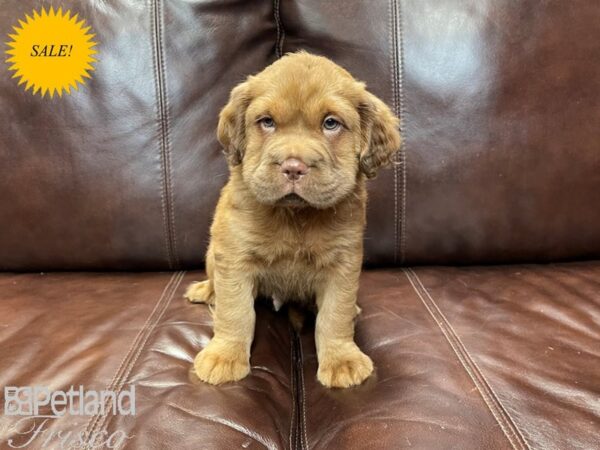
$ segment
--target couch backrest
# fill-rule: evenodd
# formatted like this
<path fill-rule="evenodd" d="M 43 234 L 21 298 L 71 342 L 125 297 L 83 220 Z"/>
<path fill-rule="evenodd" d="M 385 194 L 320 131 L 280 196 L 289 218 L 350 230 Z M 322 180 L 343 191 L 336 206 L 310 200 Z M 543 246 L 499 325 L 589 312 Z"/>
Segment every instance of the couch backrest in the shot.
<path fill-rule="evenodd" d="M 51 100 L 23 92 L 4 65 L 0 70 L 0 270 L 98 269 L 163 269 L 201 265 L 212 212 L 228 171 L 215 136 L 217 114 L 232 87 L 285 52 L 303 48 L 329 57 L 348 68 L 401 116 L 404 141 L 397 166 L 381 174 L 370 186 L 369 224 L 365 239 L 367 264 L 474 263 L 560 260 L 600 256 L 600 27 L 600 3 L 594 0 L 560 2 L 469 0 L 293 0 L 233 0 L 228 2 L 169 0 L 64 2 L 92 25 L 100 50 L 93 78 L 76 93 Z M 44 3 L 32 0 L 9 0 L 0 13 L 0 34 L 5 36 L 22 16 Z"/>

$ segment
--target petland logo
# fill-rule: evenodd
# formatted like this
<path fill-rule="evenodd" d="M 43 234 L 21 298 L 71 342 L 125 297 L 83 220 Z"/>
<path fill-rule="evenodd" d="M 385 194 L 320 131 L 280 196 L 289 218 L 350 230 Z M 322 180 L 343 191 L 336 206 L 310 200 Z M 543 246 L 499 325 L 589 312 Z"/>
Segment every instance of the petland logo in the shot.
<path fill-rule="evenodd" d="M 117 394 L 113 391 L 106 390 L 102 391 L 89 390 L 85 391 L 83 385 L 76 388 L 72 386 L 68 391 L 51 391 L 45 386 L 25 387 L 5 387 L 4 393 L 5 399 L 5 415 L 30 416 L 39 416 L 41 411 L 49 408 L 52 414 L 44 417 L 53 418 L 61 417 L 66 414 L 84 416 L 113 414 L 114 415 L 135 415 L 135 388 L 133 384 L 129 391 L 123 390 Z"/>
<path fill-rule="evenodd" d="M 92 448 L 96 449 L 105 448 L 115 449 L 122 446 L 126 440 L 132 438 L 120 430 L 110 434 L 104 430 L 92 432 L 82 431 L 49 429 L 52 420 L 68 415 L 73 416 L 105 416 L 109 415 L 132 416 L 136 414 L 135 385 L 131 385 L 129 390 L 123 389 L 118 392 L 107 390 L 100 391 L 85 390 L 83 386 L 71 387 L 66 391 L 52 391 L 44 386 L 33 386 L 19 387 L 9 386 L 4 388 L 4 416 L 17 416 L 22 417 L 14 424 L 12 436 L 6 442 L 12 448 L 25 448 L 34 444 L 36 448 L 49 448 L 58 445 L 62 449 Z"/>

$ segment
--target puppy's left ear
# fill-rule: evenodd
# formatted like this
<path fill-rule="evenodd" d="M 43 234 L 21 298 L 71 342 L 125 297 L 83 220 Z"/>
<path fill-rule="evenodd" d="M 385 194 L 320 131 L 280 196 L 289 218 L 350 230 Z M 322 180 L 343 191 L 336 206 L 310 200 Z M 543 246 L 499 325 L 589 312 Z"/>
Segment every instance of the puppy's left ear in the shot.
<path fill-rule="evenodd" d="M 395 116 L 387 105 L 371 93 L 366 92 L 365 100 L 361 102 L 358 108 L 361 120 L 362 147 L 359 159 L 359 169 L 369 178 L 375 178 L 378 168 L 385 166 L 390 165 L 393 160 L 395 153 L 399 150 L 401 143 L 401 138 L 399 130 L 399 119 Z"/>
<path fill-rule="evenodd" d="M 246 110 L 250 102 L 249 88 L 248 82 L 244 82 L 235 87 L 231 92 L 229 100 L 226 106 L 220 111 L 217 133 L 218 140 L 222 145 L 229 164 L 233 166 L 240 164 L 244 156 L 246 145 L 246 129 L 245 118 Z"/>

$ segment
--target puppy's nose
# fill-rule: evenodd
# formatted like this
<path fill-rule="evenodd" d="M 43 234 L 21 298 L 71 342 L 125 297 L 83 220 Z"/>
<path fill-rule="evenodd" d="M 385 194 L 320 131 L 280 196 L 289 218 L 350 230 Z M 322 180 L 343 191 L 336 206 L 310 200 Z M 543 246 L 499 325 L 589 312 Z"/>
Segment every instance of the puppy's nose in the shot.
<path fill-rule="evenodd" d="M 295 181 L 299 180 L 302 176 L 307 174 L 308 170 L 309 170 L 306 164 L 300 160 L 295 158 L 288 158 L 282 163 L 280 168 L 281 172 L 285 175 L 287 179 L 291 181 Z"/>

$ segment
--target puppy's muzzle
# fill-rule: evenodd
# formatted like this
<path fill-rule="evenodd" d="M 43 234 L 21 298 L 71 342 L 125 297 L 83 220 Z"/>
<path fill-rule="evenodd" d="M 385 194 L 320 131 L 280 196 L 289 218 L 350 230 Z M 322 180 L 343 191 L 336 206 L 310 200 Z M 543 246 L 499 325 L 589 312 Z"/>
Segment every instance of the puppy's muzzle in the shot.
<path fill-rule="evenodd" d="M 302 161 L 296 158 L 288 158 L 281 164 L 280 169 L 282 174 L 286 177 L 288 181 L 294 182 L 299 181 L 302 177 L 308 173 L 309 167 Z"/>

